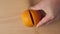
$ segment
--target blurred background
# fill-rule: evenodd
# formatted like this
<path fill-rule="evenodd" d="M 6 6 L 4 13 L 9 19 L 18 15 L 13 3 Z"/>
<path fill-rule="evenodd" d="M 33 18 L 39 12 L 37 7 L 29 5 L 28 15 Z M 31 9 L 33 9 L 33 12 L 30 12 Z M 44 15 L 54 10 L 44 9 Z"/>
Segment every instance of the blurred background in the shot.
<path fill-rule="evenodd" d="M 24 26 L 22 23 L 20 16 L 22 12 L 30 7 L 30 5 L 34 5 L 38 3 L 40 0 L 0 0 L 0 34 L 38 34 L 35 32 L 34 31 L 33 27 L 31 28 Z M 58 20 L 54 21 L 52 24 L 41 26 L 43 27 L 38 28 L 39 34 L 60 34 L 60 20 Z"/>

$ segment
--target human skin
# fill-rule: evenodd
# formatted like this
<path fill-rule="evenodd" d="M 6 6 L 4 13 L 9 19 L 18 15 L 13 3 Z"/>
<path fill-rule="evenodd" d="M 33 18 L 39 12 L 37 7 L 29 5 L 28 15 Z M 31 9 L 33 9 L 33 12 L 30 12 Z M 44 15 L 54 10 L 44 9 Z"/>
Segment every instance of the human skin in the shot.
<path fill-rule="evenodd" d="M 38 28 L 40 26 L 46 23 L 48 23 L 52 21 L 57 18 L 58 18 L 60 11 L 60 0 L 41 0 L 39 3 L 34 6 L 30 7 L 31 9 L 36 10 L 44 10 L 44 11 L 46 14 L 47 15 L 43 18 L 42 19 L 37 25 L 36 27 Z"/>

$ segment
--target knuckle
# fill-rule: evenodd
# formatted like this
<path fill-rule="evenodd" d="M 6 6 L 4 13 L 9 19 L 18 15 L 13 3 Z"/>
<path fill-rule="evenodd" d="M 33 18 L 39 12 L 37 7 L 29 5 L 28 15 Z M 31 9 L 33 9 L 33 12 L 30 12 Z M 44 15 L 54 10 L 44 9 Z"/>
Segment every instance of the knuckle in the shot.
<path fill-rule="evenodd" d="M 48 16 L 49 19 L 55 19 L 55 16 L 53 15 Z"/>
<path fill-rule="evenodd" d="M 48 18 L 52 19 L 55 19 L 55 16 L 51 16 Z"/>

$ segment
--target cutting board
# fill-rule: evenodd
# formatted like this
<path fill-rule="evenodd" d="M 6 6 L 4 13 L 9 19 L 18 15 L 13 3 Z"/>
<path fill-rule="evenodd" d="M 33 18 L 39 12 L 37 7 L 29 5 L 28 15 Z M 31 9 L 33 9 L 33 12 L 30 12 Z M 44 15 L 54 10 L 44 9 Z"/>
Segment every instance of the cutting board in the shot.
<path fill-rule="evenodd" d="M 33 27 L 27 27 L 23 25 L 20 17 L 21 13 L 25 10 L 29 8 L 30 4 L 29 5 L 29 0 L 0 0 L 0 34 L 38 34 L 37 32 L 35 32 Z M 44 25 L 42 26 L 38 28 L 38 29 L 39 34 L 55 34 L 60 34 L 60 20 L 57 20 L 51 23 L 52 24 Z M 38 3 L 40 0 L 33 0 L 34 2 L 33 3 L 34 5 Z"/>

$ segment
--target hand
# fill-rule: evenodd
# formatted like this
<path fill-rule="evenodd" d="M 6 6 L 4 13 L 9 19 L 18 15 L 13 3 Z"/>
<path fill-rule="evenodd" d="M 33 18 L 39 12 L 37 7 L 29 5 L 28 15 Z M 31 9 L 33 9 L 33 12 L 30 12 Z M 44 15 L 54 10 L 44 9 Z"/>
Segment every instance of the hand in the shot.
<path fill-rule="evenodd" d="M 44 24 L 45 23 L 49 23 L 49 22 L 54 20 L 56 17 L 57 19 L 57 17 L 60 12 L 60 6 L 59 8 L 60 4 L 59 5 L 60 1 L 60 0 L 45 0 L 41 1 L 36 5 L 32 7 L 31 8 L 31 9 L 36 10 L 43 10 L 46 14 L 47 15 L 43 18 L 42 19 L 37 25 L 36 27 L 38 27 Z"/>

